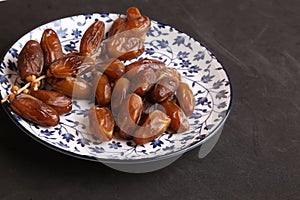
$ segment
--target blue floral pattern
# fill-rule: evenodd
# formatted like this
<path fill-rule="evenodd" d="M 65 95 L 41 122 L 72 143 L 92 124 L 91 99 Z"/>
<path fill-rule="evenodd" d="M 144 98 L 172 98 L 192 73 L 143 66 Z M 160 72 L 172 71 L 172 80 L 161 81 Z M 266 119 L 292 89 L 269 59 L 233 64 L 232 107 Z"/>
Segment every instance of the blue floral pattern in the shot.
<path fill-rule="evenodd" d="M 46 143 L 57 148 L 82 156 L 99 159 L 120 160 L 135 160 L 152 158 L 174 153 L 184 149 L 201 141 L 222 123 L 223 120 L 229 112 L 232 92 L 229 79 L 223 67 L 212 53 L 198 42 L 184 33 L 178 31 L 173 27 L 153 21 L 151 27 L 147 33 L 147 37 L 145 43 L 145 51 L 138 59 L 144 57 L 158 59 L 165 62 L 167 66 L 176 68 L 182 75 L 184 81 L 190 85 L 194 94 L 196 101 L 196 105 L 194 114 L 188 118 L 191 126 L 189 131 L 179 134 L 173 134 L 166 132 L 151 142 L 143 145 L 137 145 L 132 141 L 128 141 L 116 139 L 106 142 L 99 142 L 96 137 L 92 135 L 89 129 L 87 111 L 93 102 L 86 100 L 73 100 L 73 108 L 71 112 L 62 116 L 60 122 L 57 126 L 49 128 L 40 127 L 27 122 L 17 116 L 12 111 L 11 114 L 14 118 L 16 123 L 24 127 L 28 132 Z M 25 43 L 30 39 L 34 39 L 39 41 L 43 32 L 47 28 L 53 28 L 58 34 L 62 43 L 65 53 L 70 52 L 78 51 L 81 37 L 90 24 L 97 20 L 102 20 L 106 25 L 106 32 L 115 19 L 121 15 L 117 14 L 107 14 L 93 14 L 74 16 L 61 19 L 48 23 L 33 30 L 18 40 L 8 51 L 0 65 L 0 88 L 2 97 L 8 95 L 13 84 L 23 84 L 18 77 L 16 65 L 18 55 Z M 8 103 L 3 105 L 9 107 Z M 85 79 L 90 78 L 85 75 Z"/>

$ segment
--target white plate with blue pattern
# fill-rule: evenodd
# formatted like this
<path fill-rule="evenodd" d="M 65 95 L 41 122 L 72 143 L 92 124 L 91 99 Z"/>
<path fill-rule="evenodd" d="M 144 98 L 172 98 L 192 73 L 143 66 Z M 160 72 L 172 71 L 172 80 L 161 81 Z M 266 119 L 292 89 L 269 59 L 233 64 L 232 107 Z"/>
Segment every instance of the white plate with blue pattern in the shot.
<path fill-rule="evenodd" d="M 4 108 L 15 123 L 26 133 L 47 146 L 63 153 L 85 159 L 102 161 L 108 163 L 144 162 L 154 160 L 166 158 L 181 154 L 195 147 L 199 146 L 204 142 L 208 135 L 212 134 L 217 128 L 223 124 L 228 115 L 231 108 L 232 94 L 231 82 L 226 71 L 222 65 L 212 53 L 200 43 L 186 34 L 181 32 L 170 26 L 151 20 L 151 27 L 147 33 L 145 44 L 145 52 L 137 59 L 144 58 L 148 58 L 157 59 L 165 62 L 167 66 L 174 67 L 182 74 L 183 80 L 189 84 L 195 96 L 196 102 L 195 110 L 193 115 L 188 118 L 191 126 L 189 131 L 178 134 L 171 134 L 166 132 L 153 141 L 143 145 L 136 145 L 131 141 L 113 139 L 107 142 L 100 142 L 93 136 L 89 130 L 87 111 L 90 106 L 88 101 L 73 99 L 73 108 L 71 112 L 61 117 L 60 122 L 57 126 L 49 128 L 43 128 L 27 122 L 20 118 L 10 110 L 8 102 L 3 104 Z M 81 37 L 87 28 L 96 20 L 101 20 L 105 23 L 107 31 L 115 19 L 121 15 L 112 13 L 106 14 L 96 14 L 81 15 L 64 18 L 48 23 L 36 28 L 23 36 L 10 48 L 0 64 L 0 87 L 2 99 L 8 95 L 12 86 L 19 83 L 19 80 L 16 66 L 18 55 L 26 42 L 31 39 L 39 41 L 43 32 L 47 28 L 51 28 L 57 32 L 63 47 L 65 53 L 69 52 L 78 51 Z"/>

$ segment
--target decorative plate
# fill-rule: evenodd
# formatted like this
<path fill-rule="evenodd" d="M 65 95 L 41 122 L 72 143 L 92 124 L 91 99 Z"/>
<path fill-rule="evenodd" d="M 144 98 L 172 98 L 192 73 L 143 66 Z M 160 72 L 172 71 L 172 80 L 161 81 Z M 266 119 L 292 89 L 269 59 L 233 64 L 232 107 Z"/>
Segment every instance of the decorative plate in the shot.
<path fill-rule="evenodd" d="M 178 134 L 165 133 L 153 141 L 143 145 L 136 145 L 131 141 L 113 139 L 107 142 L 100 142 L 90 133 L 88 122 L 87 111 L 90 106 L 88 101 L 82 100 L 77 100 L 73 99 L 73 108 L 71 112 L 62 116 L 60 122 L 57 126 L 49 128 L 43 128 L 27 122 L 15 115 L 10 109 L 8 103 L 4 103 L 3 106 L 14 121 L 19 127 L 35 139 L 49 147 L 53 148 L 67 154 L 90 160 L 96 160 L 114 163 L 123 162 L 141 162 L 169 157 L 173 155 L 185 152 L 193 147 L 201 145 L 207 136 L 224 123 L 231 107 L 232 92 L 230 80 L 224 68 L 213 54 L 205 47 L 186 34 L 181 32 L 170 26 L 162 24 L 156 21 L 152 21 L 151 27 L 147 33 L 145 44 L 145 51 L 138 59 L 144 57 L 158 59 L 165 62 L 167 66 L 174 67 L 181 73 L 184 81 L 188 83 L 193 92 L 196 99 L 196 107 L 193 115 L 188 118 L 191 126 L 189 131 Z M 78 51 L 81 37 L 87 28 L 96 20 L 101 20 L 106 23 L 106 32 L 115 19 L 121 15 L 110 13 L 108 14 L 94 14 L 73 16 L 54 21 L 41 26 L 31 31 L 18 40 L 8 51 L 1 63 L 0 70 L 0 87 L 2 99 L 10 93 L 10 88 L 19 81 L 16 65 L 18 56 L 22 48 L 28 40 L 33 39 L 39 41 L 43 32 L 46 28 L 51 28 L 57 32 L 63 47 L 65 53 L 69 52 Z"/>

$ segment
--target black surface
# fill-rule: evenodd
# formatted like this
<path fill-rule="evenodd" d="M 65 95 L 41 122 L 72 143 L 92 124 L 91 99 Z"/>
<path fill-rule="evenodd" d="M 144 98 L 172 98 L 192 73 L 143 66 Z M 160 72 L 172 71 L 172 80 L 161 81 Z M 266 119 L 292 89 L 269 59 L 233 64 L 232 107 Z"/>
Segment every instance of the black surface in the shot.
<path fill-rule="evenodd" d="M 193 37 L 208 47 L 223 63 L 231 78 L 234 91 L 233 109 L 226 123 L 219 141 L 211 153 L 201 161 L 197 157 L 197 149 L 185 154 L 173 164 L 159 171 L 145 174 L 129 174 L 116 171 L 98 163 L 78 159 L 61 154 L 38 143 L 18 129 L 1 108 L 0 113 L 1 132 L 0 137 L 0 200 L 25 199 L 131 199 L 244 199 L 300 199 L 300 87 L 300 2 L 296 0 L 280 1 L 275 0 L 271 1 L 208 0 L 204 1 L 186 0 L 167 1 L 157 0 L 118 1 L 74 0 L 51 0 L 47 1 L 35 0 L 8 0 L 0 3 L 0 56 L 1 58 L 13 43 L 30 30 L 50 21 L 67 16 L 97 12 L 102 13 L 112 12 L 123 13 L 130 6 L 139 7 L 142 13 L 157 21 L 171 25 Z"/>

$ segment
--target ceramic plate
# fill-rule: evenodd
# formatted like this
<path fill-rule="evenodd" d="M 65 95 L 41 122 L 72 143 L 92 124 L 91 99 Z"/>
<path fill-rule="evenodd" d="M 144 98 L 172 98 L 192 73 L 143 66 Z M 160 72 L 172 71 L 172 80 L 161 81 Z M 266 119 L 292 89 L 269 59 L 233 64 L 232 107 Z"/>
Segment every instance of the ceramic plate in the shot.
<path fill-rule="evenodd" d="M 188 83 L 193 92 L 196 99 L 196 107 L 193 115 L 188 118 L 191 126 L 189 131 L 178 134 L 165 133 L 153 141 L 143 145 L 136 145 L 131 141 L 113 139 L 108 142 L 100 142 L 93 136 L 89 130 L 87 111 L 90 106 L 88 101 L 82 100 L 77 100 L 73 99 L 73 108 L 71 112 L 61 117 L 60 123 L 56 127 L 45 128 L 26 122 L 10 111 L 8 103 L 2 104 L 8 113 L 19 127 L 31 136 L 49 147 L 53 148 L 67 154 L 91 160 L 98 160 L 108 162 L 119 162 L 144 161 L 168 157 L 185 151 L 201 144 L 209 134 L 212 134 L 215 129 L 223 123 L 229 112 L 231 105 L 232 92 L 229 78 L 224 68 L 213 54 L 205 47 L 186 34 L 181 32 L 170 26 L 162 24 L 153 20 L 151 27 L 147 33 L 147 37 L 145 43 L 145 52 L 138 59 L 146 57 L 160 60 L 165 62 L 167 66 L 174 67 L 181 73 L 184 81 Z M 0 88 L 2 98 L 10 93 L 10 88 L 16 84 L 20 84 L 20 79 L 18 78 L 16 66 L 18 55 L 22 48 L 28 40 L 33 39 L 39 41 L 43 32 L 47 28 L 51 28 L 57 32 L 61 41 L 65 53 L 69 52 L 78 51 L 81 37 L 87 28 L 96 20 L 101 20 L 106 23 L 106 32 L 115 19 L 121 15 L 111 13 L 109 14 L 94 14 L 73 16 L 57 20 L 41 26 L 31 31 L 18 40 L 8 51 L 1 63 L 0 70 Z"/>

